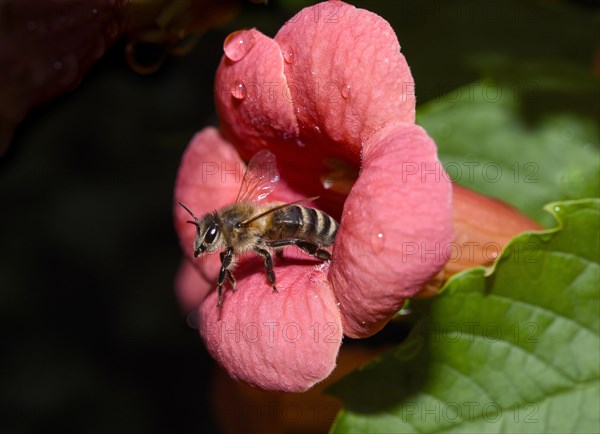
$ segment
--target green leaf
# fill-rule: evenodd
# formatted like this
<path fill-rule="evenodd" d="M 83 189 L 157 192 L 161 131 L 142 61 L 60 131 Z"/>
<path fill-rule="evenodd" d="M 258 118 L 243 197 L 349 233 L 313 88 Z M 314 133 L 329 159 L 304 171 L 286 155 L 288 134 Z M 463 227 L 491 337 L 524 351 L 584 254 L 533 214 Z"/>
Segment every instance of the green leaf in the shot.
<path fill-rule="evenodd" d="M 332 433 L 375 433 L 492 432 L 497 433 L 540 432 L 600 432 L 600 234 L 600 199 L 553 203 L 547 207 L 560 223 L 556 228 L 520 235 L 508 245 L 493 269 L 476 268 L 454 275 L 438 298 L 411 302 L 414 315 L 419 319 L 409 338 L 400 345 L 334 385 L 329 391 L 343 401 L 344 407 L 332 428 Z"/>
<path fill-rule="evenodd" d="M 512 204 L 528 215 L 550 226 L 551 221 L 542 209 L 544 204 L 554 200 L 571 200 L 600 196 L 600 156 L 599 131 L 597 121 L 600 97 L 598 82 L 591 72 L 577 67 L 538 61 L 525 64 L 513 65 L 509 72 L 501 65 L 492 67 L 494 78 L 476 82 L 456 90 L 420 107 L 418 111 L 418 121 L 437 142 L 442 162 L 448 173 L 455 182 L 482 193 L 499 198 Z"/>

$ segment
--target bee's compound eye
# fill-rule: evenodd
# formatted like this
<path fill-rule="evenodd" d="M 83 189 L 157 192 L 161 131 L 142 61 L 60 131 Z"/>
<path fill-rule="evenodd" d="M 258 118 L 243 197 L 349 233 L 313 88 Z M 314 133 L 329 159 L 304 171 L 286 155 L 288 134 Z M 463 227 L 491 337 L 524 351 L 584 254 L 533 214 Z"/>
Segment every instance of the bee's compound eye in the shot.
<path fill-rule="evenodd" d="M 215 240 L 218 234 L 218 226 L 216 225 L 211 225 L 208 229 L 204 238 L 204 242 L 208 244 L 212 244 Z"/>

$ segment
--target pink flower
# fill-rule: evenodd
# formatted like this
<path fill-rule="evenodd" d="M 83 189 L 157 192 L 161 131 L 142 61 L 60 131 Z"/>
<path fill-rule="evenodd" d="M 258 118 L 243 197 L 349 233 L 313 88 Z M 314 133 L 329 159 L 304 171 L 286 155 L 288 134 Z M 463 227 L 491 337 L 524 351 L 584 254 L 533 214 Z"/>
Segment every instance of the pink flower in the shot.
<path fill-rule="evenodd" d="M 269 199 L 287 201 L 320 195 L 316 205 L 341 220 L 331 263 L 321 263 L 288 247 L 285 260 L 275 263 L 278 293 L 271 292 L 260 258 L 243 258 L 236 269 L 237 291 L 225 290 L 223 306 L 217 309 L 216 279 L 220 264 L 218 255 L 210 255 L 194 260 L 192 253 L 195 228 L 185 223 L 190 217 L 182 208 L 175 206 L 175 226 L 188 261 L 179 274 L 177 288 L 186 308 L 198 307 L 201 334 L 209 350 L 231 376 L 266 390 L 303 391 L 328 376 L 334 367 L 342 336 L 363 337 L 376 333 L 426 281 L 440 271 L 447 259 L 446 245 L 452 241 L 451 186 L 437 158 L 435 142 L 415 123 L 415 103 L 412 78 L 392 28 L 381 17 L 338 1 L 328 1 L 303 10 L 270 39 L 254 29 L 234 34 L 225 42 L 225 53 L 216 77 L 216 101 L 221 120 L 221 133 L 210 127 L 195 135 L 181 162 L 174 197 L 186 205 L 198 216 L 235 201 L 245 161 L 261 149 L 269 149 L 277 155 L 282 181 Z M 347 197 L 328 184 L 333 166 L 361 170 Z"/>

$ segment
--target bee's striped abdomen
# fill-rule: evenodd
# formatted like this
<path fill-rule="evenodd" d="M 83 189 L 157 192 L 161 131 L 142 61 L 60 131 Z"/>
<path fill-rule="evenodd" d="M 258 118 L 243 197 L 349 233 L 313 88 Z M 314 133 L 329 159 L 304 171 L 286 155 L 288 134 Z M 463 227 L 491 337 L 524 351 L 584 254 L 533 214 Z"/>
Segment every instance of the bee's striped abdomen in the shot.
<path fill-rule="evenodd" d="M 322 246 L 332 246 L 338 229 L 338 224 L 334 219 L 324 212 L 311 208 L 295 205 L 280 210 L 274 213 L 273 218 L 273 224 L 274 232 L 269 234 L 270 238 L 279 240 L 294 239 L 306 241 Z"/>

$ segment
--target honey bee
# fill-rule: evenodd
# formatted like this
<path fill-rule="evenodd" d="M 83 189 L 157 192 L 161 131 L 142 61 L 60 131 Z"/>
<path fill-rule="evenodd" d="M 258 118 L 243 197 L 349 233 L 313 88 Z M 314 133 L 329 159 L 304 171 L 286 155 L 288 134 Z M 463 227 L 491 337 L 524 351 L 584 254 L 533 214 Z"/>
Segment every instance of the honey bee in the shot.
<path fill-rule="evenodd" d="M 274 189 L 279 179 L 274 154 L 265 149 L 256 154 L 249 162 L 235 202 L 220 209 L 206 214 L 199 220 L 188 207 L 178 202 L 192 217 L 187 223 L 195 225 L 197 234 L 193 246 L 194 257 L 207 253 L 213 253 L 220 250 L 221 266 L 217 281 L 218 299 L 217 307 L 221 306 L 223 299 L 223 286 L 226 278 L 231 283 L 232 291 L 236 291 L 236 281 L 231 270 L 237 255 L 252 250 L 263 258 L 267 278 L 274 292 L 277 292 L 271 251 L 279 252 L 282 248 L 292 245 L 296 246 L 308 254 L 324 261 L 330 260 L 332 253 L 322 248 L 332 246 L 339 226 L 337 221 L 323 211 L 299 205 L 318 198 L 310 198 L 290 203 L 261 203 Z"/>

